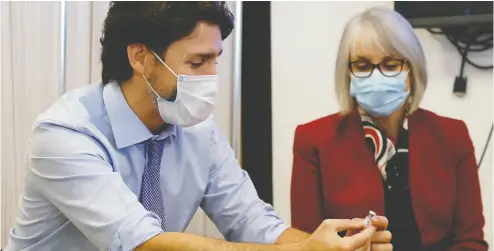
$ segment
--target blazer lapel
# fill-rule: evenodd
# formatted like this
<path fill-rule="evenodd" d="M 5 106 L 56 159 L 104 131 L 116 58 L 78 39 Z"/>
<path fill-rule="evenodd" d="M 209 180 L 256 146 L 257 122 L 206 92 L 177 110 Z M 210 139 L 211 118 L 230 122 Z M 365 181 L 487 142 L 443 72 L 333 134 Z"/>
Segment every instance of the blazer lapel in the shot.
<path fill-rule="evenodd" d="M 342 170 L 350 173 L 357 182 L 351 182 L 355 188 L 354 193 L 363 196 L 357 199 L 362 200 L 362 206 L 369 208 L 365 210 L 372 210 L 381 215 L 384 215 L 384 193 L 381 175 L 379 171 L 373 155 L 366 143 L 360 115 L 356 109 L 352 113 L 342 118 L 338 132 L 336 136 L 341 147 L 338 152 L 339 162 L 344 163 L 343 166 L 348 166 L 352 170 Z"/>

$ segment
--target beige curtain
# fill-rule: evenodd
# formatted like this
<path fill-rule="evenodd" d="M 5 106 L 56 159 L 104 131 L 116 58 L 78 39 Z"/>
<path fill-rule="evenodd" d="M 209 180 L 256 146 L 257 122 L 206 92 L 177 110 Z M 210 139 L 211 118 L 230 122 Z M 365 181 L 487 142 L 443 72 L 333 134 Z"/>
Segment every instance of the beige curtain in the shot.
<path fill-rule="evenodd" d="M 58 97 L 60 70 L 60 22 L 61 4 L 57 2 L 1 2 L 2 8 L 2 34 L 1 38 L 2 56 L 2 78 L 1 83 L 2 95 L 1 99 L 2 105 L 1 115 L 2 119 L 1 130 L 2 153 L 1 166 L 1 197 L 2 213 L 1 244 L 5 245 L 8 231 L 14 222 L 18 211 L 19 197 L 22 192 L 24 181 L 24 152 L 31 127 L 37 115 L 48 107 Z"/>

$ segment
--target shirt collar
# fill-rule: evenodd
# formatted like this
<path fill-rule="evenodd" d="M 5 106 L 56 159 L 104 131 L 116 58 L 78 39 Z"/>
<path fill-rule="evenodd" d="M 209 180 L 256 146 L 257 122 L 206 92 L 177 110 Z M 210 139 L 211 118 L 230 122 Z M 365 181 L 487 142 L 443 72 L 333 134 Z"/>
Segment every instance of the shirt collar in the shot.
<path fill-rule="evenodd" d="M 152 138 L 156 140 L 162 140 L 172 135 L 176 136 L 176 125 L 171 125 L 159 135 L 153 135 L 137 116 L 128 104 L 123 94 L 119 85 L 116 81 L 108 83 L 104 88 L 103 93 L 103 98 L 105 106 L 107 112 L 117 148 L 120 149 L 137 144 Z"/>

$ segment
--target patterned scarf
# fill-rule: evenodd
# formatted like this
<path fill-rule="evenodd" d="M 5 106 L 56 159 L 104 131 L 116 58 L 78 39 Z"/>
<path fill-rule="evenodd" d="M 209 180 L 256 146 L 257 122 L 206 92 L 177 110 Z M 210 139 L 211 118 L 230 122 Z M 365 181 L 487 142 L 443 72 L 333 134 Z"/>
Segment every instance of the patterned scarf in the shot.
<path fill-rule="evenodd" d="M 391 158 L 396 155 L 397 152 L 404 152 L 408 153 L 408 149 L 396 149 L 395 144 L 392 140 L 385 136 L 374 123 L 371 118 L 365 115 L 361 115 L 363 125 L 363 129 L 366 141 L 373 153 L 375 161 L 382 176 L 385 181 L 387 180 L 386 166 Z M 408 131 L 408 122 L 406 117 L 403 123 L 403 128 Z"/>

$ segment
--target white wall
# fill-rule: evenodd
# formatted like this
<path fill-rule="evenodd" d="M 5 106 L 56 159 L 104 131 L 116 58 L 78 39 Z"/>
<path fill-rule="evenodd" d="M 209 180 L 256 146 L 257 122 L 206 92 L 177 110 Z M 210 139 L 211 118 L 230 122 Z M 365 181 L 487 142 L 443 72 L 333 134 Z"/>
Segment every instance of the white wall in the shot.
<path fill-rule="evenodd" d="M 338 111 L 337 102 L 333 93 L 333 70 L 340 37 L 347 21 L 355 14 L 371 6 L 381 5 L 393 7 L 393 2 L 272 2 L 272 78 L 273 148 L 274 206 L 284 221 L 290 223 L 290 187 L 292 160 L 292 150 L 294 131 L 297 125 Z M 429 85 L 422 106 L 439 114 L 464 120 L 467 124 L 479 159 L 493 120 L 492 88 L 493 80 L 492 71 L 481 71 L 466 65 L 466 74 L 468 78 L 468 91 L 466 97 L 458 98 L 452 94 L 453 82 L 459 72 L 460 64 L 460 56 L 451 44 L 441 37 L 434 37 L 424 30 L 418 28 L 416 32 L 422 44 L 427 58 L 429 77 Z M 485 232 L 487 241 L 492 245 L 493 223 L 492 166 L 492 141 L 480 170 L 480 178 L 486 222 Z M 492 51 L 473 58 L 477 63 L 492 64 Z"/>

